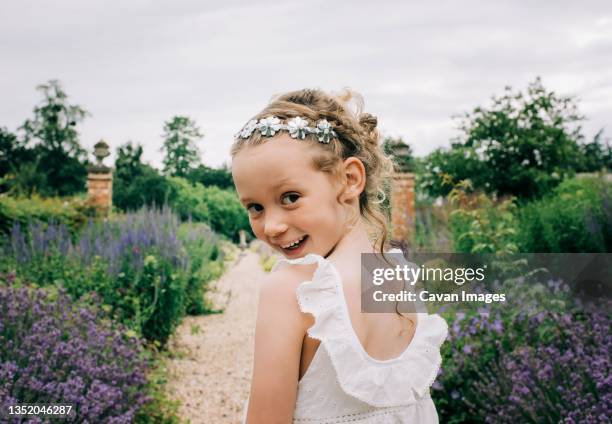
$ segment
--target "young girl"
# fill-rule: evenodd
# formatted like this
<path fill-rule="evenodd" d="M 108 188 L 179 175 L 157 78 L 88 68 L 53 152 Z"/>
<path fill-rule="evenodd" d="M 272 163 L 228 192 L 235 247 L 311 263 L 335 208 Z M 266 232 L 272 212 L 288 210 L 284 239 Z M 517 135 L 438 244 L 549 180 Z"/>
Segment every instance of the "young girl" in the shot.
<path fill-rule="evenodd" d="M 285 256 L 261 285 L 256 328 L 253 378 L 244 420 L 249 424 L 290 423 L 438 423 L 437 413 L 429 392 L 441 362 L 439 349 L 447 334 L 446 322 L 436 314 L 361 313 L 360 253 L 385 252 L 387 226 L 376 201 L 383 179 L 389 175 L 391 163 L 380 149 L 376 118 L 361 111 L 361 96 L 346 90 L 336 97 L 318 90 L 301 90 L 277 96 L 238 133 L 232 149 L 232 173 L 240 200 L 247 210 L 254 235 Z"/>

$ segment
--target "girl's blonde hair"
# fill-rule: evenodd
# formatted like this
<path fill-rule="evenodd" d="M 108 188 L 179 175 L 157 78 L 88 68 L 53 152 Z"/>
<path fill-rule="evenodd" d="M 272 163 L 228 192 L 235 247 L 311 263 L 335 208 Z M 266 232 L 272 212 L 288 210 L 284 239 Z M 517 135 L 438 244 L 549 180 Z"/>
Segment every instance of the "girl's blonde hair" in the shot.
<path fill-rule="evenodd" d="M 363 112 L 363 96 L 349 89 L 344 89 L 340 93 L 330 94 L 318 89 L 305 89 L 274 96 L 266 107 L 252 119 L 260 119 L 274 115 L 282 121 L 298 116 L 313 123 L 326 118 L 338 136 L 328 144 L 319 143 L 315 134 L 310 134 L 298 142 L 310 142 L 318 147 L 320 154 L 316 155 L 313 164 L 317 170 L 330 173 L 334 177 L 340 178 L 341 165 L 346 158 L 355 157 L 363 163 L 366 173 L 366 181 L 365 188 L 359 199 L 360 214 L 370 225 L 369 231 L 377 249 L 383 254 L 386 247 L 388 229 L 385 215 L 382 211 L 380 205 L 384 199 L 390 176 L 393 171 L 392 161 L 383 152 L 379 145 L 380 137 L 377 127 L 377 118 L 368 113 Z M 263 143 L 268 137 L 262 136 L 259 131 L 254 131 L 249 138 L 238 137 L 232 146 L 231 151 L 232 158 L 246 146 L 254 146 Z"/>

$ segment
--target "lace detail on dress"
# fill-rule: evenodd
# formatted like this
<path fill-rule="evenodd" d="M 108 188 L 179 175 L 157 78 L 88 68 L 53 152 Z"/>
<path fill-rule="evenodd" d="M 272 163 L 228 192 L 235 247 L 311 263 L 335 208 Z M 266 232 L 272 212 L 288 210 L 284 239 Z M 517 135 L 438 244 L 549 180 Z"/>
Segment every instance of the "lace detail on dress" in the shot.
<path fill-rule="evenodd" d="M 440 347 L 447 336 L 448 328 L 445 320 L 436 314 L 417 313 L 417 326 L 412 341 L 399 357 L 384 361 L 371 358 L 365 351 L 354 333 L 346 307 L 340 275 L 331 262 L 316 254 L 309 254 L 302 258 L 290 260 L 282 258 L 273 269 L 277 269 L 284 264 L 318 264 L 312 280 L 301 283 L 296 290 L 297 298 L 301 312 L 313 314 L 315 322 L 308 330 L 308 335 L 321 341 L 319 348 L 324 347 L 332 361 L 339 385 L 345 393 L 374 407 L 391 407 L 412 404 L 425 397 L 437 375 L 441 362 Z"/>

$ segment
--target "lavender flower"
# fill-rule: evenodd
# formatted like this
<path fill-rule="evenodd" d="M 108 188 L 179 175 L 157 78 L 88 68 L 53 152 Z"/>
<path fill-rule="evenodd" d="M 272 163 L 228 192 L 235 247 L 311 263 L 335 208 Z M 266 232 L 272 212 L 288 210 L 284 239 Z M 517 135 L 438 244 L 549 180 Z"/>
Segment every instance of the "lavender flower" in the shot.
<path fill-rule="evenodd" d="M 74 403 L 78 422 L 131 422 L 141 406 L 148 401 L 144 394 L 146 365 L 139 342 L 122 334 L 119 330 L 113 328 L 98 310 L 79 308 L 73 305 L 64 291 L 54 295 L 42 289 L 0 287 L 0 375 L 0 404 L 32 402 L 47 403 Z"/>

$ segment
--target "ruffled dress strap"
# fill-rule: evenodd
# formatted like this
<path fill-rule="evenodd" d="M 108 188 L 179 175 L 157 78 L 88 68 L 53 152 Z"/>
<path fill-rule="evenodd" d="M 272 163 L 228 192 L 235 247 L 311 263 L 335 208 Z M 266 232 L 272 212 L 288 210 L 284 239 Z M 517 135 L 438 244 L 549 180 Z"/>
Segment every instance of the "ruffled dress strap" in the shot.
<path fill-rule="evenodd" d="M 412 340 L 406 349 L 399 357 L 389 360 L 377 360 L 369 356 L 361 344 L 352 327 L 344 295 L 341 276 L 331 262 L 319 255 L 309 254 L 301 258 L 291 260 L 283 258 L 274 266 L 273 270 L 289 264 L 318 264 L 312 280 L 302 282 L 295 291 L 301 312 L 313 314 L 315 323 L 307 330 L 309 337 L 320 340 L 331 360 L 340 386 L 345 393 L 375 407 L 390 407 L 411 404 L 426 396 L 436 377 L 441 363 L 440 346 L 447 337 L 448 329 L 446 321 L 437 314 L 417 313 L 417 323 L 415 333 Z"/>

